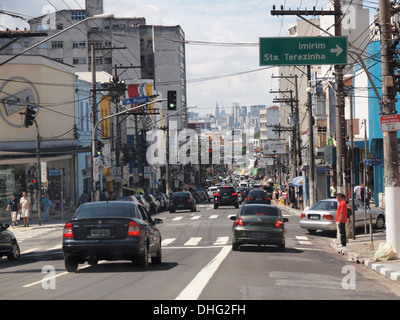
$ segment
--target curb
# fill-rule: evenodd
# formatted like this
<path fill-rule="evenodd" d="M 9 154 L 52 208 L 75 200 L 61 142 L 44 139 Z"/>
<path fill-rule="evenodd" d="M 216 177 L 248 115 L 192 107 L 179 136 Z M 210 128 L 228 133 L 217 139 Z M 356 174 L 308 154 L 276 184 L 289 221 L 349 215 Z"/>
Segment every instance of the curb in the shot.
<path fill-rule="evenodd" d="M 369 268 L 382 275 L 383 275 L 391 280 L 395 281 L 399 283 L 400 283 L 400 272 L 399 272 L 389 269 L 384 265 L 378 262 L 377 261 L 376 263 L 374 259 L 365 259 L 364 261 L 364 265 Z"/>
<path fill-rule="evenodd" d="M 336 244 L 334 239 L 330 244 L 333 249 L 339 254 L 343 256 L 348 255 L 348 261 L 357 263 L 358 264 L 362 264 L 368 268 L 382 275 L 395 282 L 400 283 L 400 272 L 392 269 L 387 268 L 387 265 L 382 264 L 382 262 L 378 262 L 371 258 L 364 257 L 360 255 L 356 252 L 347 250 L 347 248 L 337 248 Z"/>

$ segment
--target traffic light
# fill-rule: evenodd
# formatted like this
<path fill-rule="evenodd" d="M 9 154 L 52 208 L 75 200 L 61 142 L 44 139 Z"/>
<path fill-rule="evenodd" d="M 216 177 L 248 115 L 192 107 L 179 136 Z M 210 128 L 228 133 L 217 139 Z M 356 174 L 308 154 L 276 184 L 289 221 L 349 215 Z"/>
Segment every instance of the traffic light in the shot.
<path fill-rule="evenodd" d="M 102 148 L 104 147 L 104 143 L 103 145 L 102 141 L 98 140 L 96 143 L 96 156 L 101 156 L 102 154 Z"/>
<path fill-rule="evenodd" d="M 33 124 L 35 118 L 36 112 L 32 106 L 30 105 L 29 105 L 26 107 L 25 116 L 24 126 L 27 128 Z"/>
<path fill-rule="evenodd" d="M 177 92 L 175 91 L 168 91 L 167 94 L 167 100 L 168 110 L 176 110 L 177 106 Z"/>

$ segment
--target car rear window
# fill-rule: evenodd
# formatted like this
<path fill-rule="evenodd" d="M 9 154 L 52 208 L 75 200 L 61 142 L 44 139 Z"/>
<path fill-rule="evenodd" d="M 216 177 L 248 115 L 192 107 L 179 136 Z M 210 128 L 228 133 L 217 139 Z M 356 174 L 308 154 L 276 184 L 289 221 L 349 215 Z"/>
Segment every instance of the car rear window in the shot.
<path fill-rule="evenodd" d="M 247 206 L 243 206 L 240 210 L 240 216 L 262 215 L 271 216 L 280 216 L 280 214 L 278 208 L 271 206 L 272 207 L 266 206 L 251 206 L 245 205 Z"/>
<path fill-rule="evenodd" d="M 262 190 L 253 190 L 251 191 L 250 191 L 249 195 L 259 195 L 263 196 L 268 194 L 264 191 Z"/>
<path fill-rule="evenodd" d="M 106 203 L 90 203 L 80 206 L 76 212 L 74 218 L 80 219 L 114 217 L 138 217 L 136 205 L 131 202 L 110 202 Z"/>
<path fill-rule="evenodd" d="M 310 210 L 314 210 L 329 211 L 337 210 L 337 202 L 335 201 L 319 201 L 321 202 L 317 202 L 314 206 L 310 208 Z"/>
<path fill-rule="evenodd" d="M 185 192 L 175 192 L 177 193 L 173 193 L 172 196 L 173 198 L 178 197 L 189 197 L 190 195 L 189 193 Z"/>

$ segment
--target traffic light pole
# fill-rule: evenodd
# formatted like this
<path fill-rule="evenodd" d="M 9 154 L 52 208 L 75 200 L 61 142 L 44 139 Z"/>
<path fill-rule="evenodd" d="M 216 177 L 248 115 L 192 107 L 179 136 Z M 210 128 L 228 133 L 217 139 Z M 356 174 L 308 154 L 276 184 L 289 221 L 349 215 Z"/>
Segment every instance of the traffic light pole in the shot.
<path fill-rule="evenodd" d="M 41 171 L 40 150 L 40 141 L 41 139 L 39 131 L 39 127 L 36 121 L 34 119 L 34 123 L 36 127 L 37 133 L 36 149 L 37 165 L 37 180 L 39 188 L 38 187 L 36 199 L 37 202 L 39 226 L 41 226 L 41 204 L 42 194 L 41 175 Z M 60 187 L 63 188 L 63 186 Z"/>

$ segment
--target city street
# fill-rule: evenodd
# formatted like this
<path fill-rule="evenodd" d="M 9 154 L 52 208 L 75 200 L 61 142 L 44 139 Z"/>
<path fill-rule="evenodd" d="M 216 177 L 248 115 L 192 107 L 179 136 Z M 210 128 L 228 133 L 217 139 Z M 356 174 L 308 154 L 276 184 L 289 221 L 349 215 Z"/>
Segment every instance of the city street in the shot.
<path fill-rule="evenodd" d="M 298 211 L 283 207 L 283 215 L 289 219 L 287 226 L 286 250 L 282 252 L 274 247 L 245 246 L 239 251 L 233 252 L 231 248 L 231 232 L 232 222 L 228 216 L 236 214 L 237 209 L 230 207 L 222 207 L 215 210 L 212 203 L 197 204 L 197 212 L 179 211 L 175 213 L 163 212 L 156 215 L 165 222 L 159 226 L 163 239 L 163 263 L 155 267 L 150 264 L 146 272 L 128 261 L 100 261 L 97 266 L 81 265 L 76 273 L 69 273 L 65 270 L 61 245 L 62 223 L 55 223 L 25 228 L 10 229 L 17 236 L 22 252 L 20 260 L 12 263 L 3 258 L 0 262 L 1 285 L 0 294 L 1 300 L 12 299 L 20 300 L 31 299 L 82 299 L 181 300 L 249 300 L 272 299 L 343 299 L 347 300 L 368 299 L 400 299 L 400 289 L 392 281 L 384 279 L 372 271 L 354 263 L 348 262 L 340 255 L 335 255 L 329 245 L 335 235 L 321 233 L 311 236 L 298 227 Z"/>

